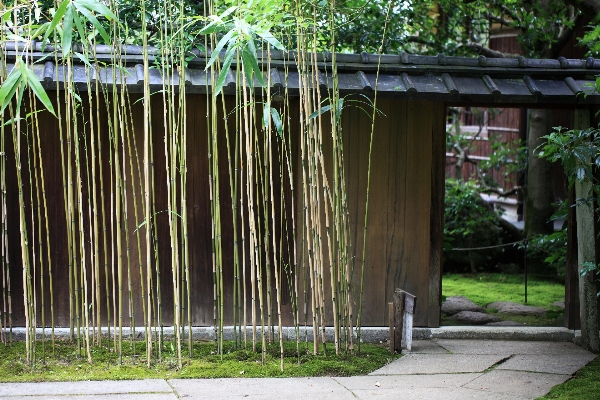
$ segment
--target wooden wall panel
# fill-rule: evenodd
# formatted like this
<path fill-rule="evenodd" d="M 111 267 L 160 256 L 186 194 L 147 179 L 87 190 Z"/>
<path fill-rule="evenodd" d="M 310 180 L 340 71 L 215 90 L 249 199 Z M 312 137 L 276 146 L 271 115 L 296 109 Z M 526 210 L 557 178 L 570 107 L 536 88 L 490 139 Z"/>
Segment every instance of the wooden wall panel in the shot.
<path fill-rule="evenodd" d="M 372 163 L 363 316 L 363 326 L 382 326 L 387 324 L 387 302 L 391 300 L 395 288 L 402 288 L 418 296 L 416 326 L 435 326 L 437 316 L 429 310 L 440 294 L 430 293 L 437 283 L 430 244 L 433 239 L 433 214 L 437 207 L 430 198 L 440 191 L 433 180 L 436 169 L 432 148 L 444 134 L 444 104 L 432 102 L 394 101 L 385 99 L 378 102 L 378 107 L 385 115 L 376 118 Z M 191 286 L 194 325 L 213 325 L 213 285 L 207 149 L 208 143 L 206 116 L 209 112 L 204 95 L 190 95 L 187 104 L 187 206 L 189 227 Z M 69 326 L 68 259 L 67 255 L 59 132 L 58 122 L 51 114 L 39 113 L 40 118 L 52 254 L 52 265 L 54 277 L 56 326 Z M 354 260 L 354 287 L 358 294 L 362 256 L 363 232 L 371 119 L 364 111 L 350 107 L 344 110 L 343 127 L 353 256 Z M 152 98 L 153 161 L 155 189 L 155 207 L 158 232 L 161 297 L 164 324 L 171 324 L 173 317 L 173 298 L 171 274 L 171 252 L 167 212 L 160 212 L 168 209 L 163 120 L 164 106 L 160 95 Z M 122 164 L 126 173 L 128 235 L 123 235 L 124 251 L 124 281 L 127 281 L 127 262 L 131 271 L 135 322 L 139 327 L 143 322 L 141 282 L 146 283 L 144 228 L 140 228 L 141 240 L 139 251 L 134 232 L 143 221 L 142 206 L 145 197 L 139 181 L 144 162 L 132 153 L 133 168 L 129 163 L 129 154 L 123 154 L 120 147 Z M 223 253 L 225 274 L 226 324 L 232 323 L 233 243 L 231 201 L 224 124 L 218 127 Z M 7 138 L 7 177 L 9 188 L 8 205 L 14 326 L 24 325 L 21 284 L 20 251 L 14 159 L 11 141 Z M 107 264 L 109 277 L 115 272 L 116 257 L 110 225 L 111 207 L 111 168 L 108 126 L 110 117 L 102 100 L 99 106 L 102 135 L 101 148 L 105 195 L 104 208 L 95 210 L 99 215 L 102 210 L 107 214 L 107 246 L 105 250 L 101 240 L 86 244 L 86 263 L 95 252 L 99 252 L 102 265 Z M 269 225 L 274 235 L 283 237 L 284 257 L 292 257 L 293 248 L 287 244 L 292 240 L 291 184 L 285 177 L 285 182 L 274 182 L 274 191 L 286 198 L 287 235 L 284 227 Z M 130 140 L 135 142 L 141 158 L 144 136 L 142 103 L 132 95 Z M 292 150 L 295 159 L 294 186 L 296 221 L 298 227 L 302 221 L 299 148 L 295 146 Z M 105 276 L 103 266 L 100 270 L 101 318 L 106 324 L 106 295 L 112 300 L 112 283 L 107 293 L 104 286 Z M 284 325 L 293 325 L 287 281 L 284 292 Z M 24 188 L 29 226 L 33 207 L 30 198 L 31 189 L 27 181 Z M 91 210 L 89 181 L 84 180 L 84 207 Z M 124 324 L 128 326 L 127 289 L 125 285 L 123 307 Z M 293 100 L 289 111 L 292 121 L 298 117 L 298 102 Z M 301 127 L 292 124 L 292 140 L 298 144 Z M 301 264 L 302 237 L 297 237 L 297 265 Z M 89 126 L 85 127 L 79 140 L 89 145 Z M 331 142 L 325 139 L 323 152 L 329 158 Z M 276 215 L 281 213 L 282 202 L 275 200 Z M 227 109 L 234 110 L 234 99 L 227 98 Z M 331 160 L 327 159 L 327 171 L 331 172 Z M 89 221 L 85 219 L 84 228 L 89 231 Z M 235 132 L 230 118 L 230 135 Z M 152 271 L 154 283 L 160 278 Z M 46 308 L 49 303 L 46 283 Z M 325 129 L 325 138 L 330 138 L 330 133 Z M 137 203 L 138 215 L 133 214 Z M 299 296 L 304 297 L 301 286 Z M 356 303 L 354 315 L 359 311 Z"/>
<path fill-rule="evenodd" d="M 371 178 L 364 299 L 364 326 L 384 326 L 387 322 L 386 303 L 392 300 L 394 288 L 401 288 L 418 296 L 415 326 L 437 325 L 439 321 L 429 322 L 429 298 L 430 281 L 436 281 L 430 275 L 430 233 L 432 161 L 432 139 L 435 134 L 444 139 L 444 105 L 440 103 L 379 100 L 378 107 L 385 115 L 376 119 Z M 362 251 L 364 216 L 364 205 L 366 197 L 366 166 L 368 162 L 369 134 L 371 122 L 367 116 L 360 111 L 349 115 L 344 121 L 346 160 L 348 167 L 350 221 L 352 225 L 356 265 L 355 280 L 357 284 Z M 441 285 L 438 277 L 437 286 Z"/>

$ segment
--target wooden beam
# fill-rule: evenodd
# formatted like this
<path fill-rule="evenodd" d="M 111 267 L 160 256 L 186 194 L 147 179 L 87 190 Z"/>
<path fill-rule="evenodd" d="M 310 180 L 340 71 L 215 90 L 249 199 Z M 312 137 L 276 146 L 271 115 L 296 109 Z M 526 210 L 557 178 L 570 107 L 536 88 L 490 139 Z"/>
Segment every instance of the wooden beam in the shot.
<path fill-rule="evenodd" d="M 579 278 L 580 310 L 582 343 L 584 347 L 594 352 L 598 352 L 600 347 L 598 324 L 597 289 L 594 280 L 594 274 L 589 274 Z M 594 219 L 594 209 L 593 205 L 583 204 L 576 208 L 577 222 L 578 264 L 579 266 L 578 271 L 581 273 L 583 263 L 588 262 L 596 264 L 596 257 Z M 575 111 L 575 129 L 585 129 L 591 127 L 590 110 L 584 109 Z M 591 183 L 582 183 L 576 182 L 575 186 L 576 198 L 588 198 L 592 189 Z"/>
<path fill-rule="evenodd" d="M 441 320 L 441 285 L 443 254 L 443 232 L 444 210 L 445 180 L 445 164 L 446 128 L 445 123 L 446 109 L 446 105 L 442 103 L 433 103 L 435 107 L 433 114 L 432 133 L 431 197 L 430 214 L 430 243 L 429 266 L 428 309 L 428 327 L 439 327 Z"/>

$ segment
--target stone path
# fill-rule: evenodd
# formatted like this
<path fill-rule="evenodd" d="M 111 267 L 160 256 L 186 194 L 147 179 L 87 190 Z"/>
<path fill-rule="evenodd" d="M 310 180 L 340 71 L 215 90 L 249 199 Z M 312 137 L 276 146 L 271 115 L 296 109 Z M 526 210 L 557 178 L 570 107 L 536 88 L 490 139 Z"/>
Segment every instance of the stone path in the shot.
<path fill-rule="evenodd" d="M 0 383 L 0 400 L 54 400 L 105 399 L 119 400 L 232 399 L 357 399 L 418 399 L 433 398 L 442 400 L 475 398 L 486 399 L 533 399 L 545 394 L 554 386 L 567 380 L 579 369 L 597 357 L 570 342 L 554 342 L 439 339 L 435 340 L 418 340 L 413 342 L 413 350 L 401 358 L 366 376 L 347 377 L 288 378 L 190 379 L 45 383 Z"/>
<path fill-rule="evenodd" d="M 524 324 L 513 321 L 502 321 L 496 315 L 486 313 L 486 310 L 469 299 L 462 296 L 449 296 L 442 304 L 441 311 L 452 320 L 465 324 L 474 325 L 503 326 L 520 326 Z M 530 306 L 512 302 L 494 302 L 487 305 L 487 309 L 493 309 L 499 314 L 505 314 L 529 316 L 542 317 L 546 317 L 548 311 L 543 308 Z M 552 306 L 564 309 L 564 302 L 555 302 Z"/>

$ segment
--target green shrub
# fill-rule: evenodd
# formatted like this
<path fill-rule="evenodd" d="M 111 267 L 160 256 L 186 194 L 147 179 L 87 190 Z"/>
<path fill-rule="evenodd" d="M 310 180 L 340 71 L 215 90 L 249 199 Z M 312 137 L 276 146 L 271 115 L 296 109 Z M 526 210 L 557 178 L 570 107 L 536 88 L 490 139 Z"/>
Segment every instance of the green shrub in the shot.
<path fill-rule="evenodd" d="M 498 216 L 491 207 L 487 205 L 480 195 L 480 191 L 475 182 L 471 181 L 464 182 L 448 178 L 446 185 L 444 223 L 444 238 L 447 251 L 444 252 L 444 272 L 452 271 L 457 272 L 469 269 L 473 272 L 478 272 L 493 266 L 497 256 L 502 253 L 502 248 L 485 250 L 467 251 L 453 251 L 452 248 L 470 248 L 491 246 L 501 244 L 501 230 L 498 224 Z"/>
<path fill-rule="evenodd" d="M 557 231 L 549 235 L 542 234 L 534 235 L 528 239 L 529 243 L 527 251 L 528 251 L 528 258 L 534 260 L 541 260 L 549 267 L 555 270 L 557 275 L 561 278 L 565 276 L 567 249 L 567 229 L 562 229 L 564 230 Z"/>

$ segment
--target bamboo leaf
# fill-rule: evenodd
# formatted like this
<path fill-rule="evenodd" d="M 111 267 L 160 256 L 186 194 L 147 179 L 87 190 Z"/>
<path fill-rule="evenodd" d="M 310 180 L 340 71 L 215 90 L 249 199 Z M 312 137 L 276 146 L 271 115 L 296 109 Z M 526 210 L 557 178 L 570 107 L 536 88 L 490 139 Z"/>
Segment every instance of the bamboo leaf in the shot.
<path fill-rule="evenodd" d="M 232 46 L 228 48 L 228 49 L 217 81 L 214 92 L 214 95 L 218 95 L 221 91 L 225 83 L 229 70 L 231 64 L 234 57 L 236 53 L 236 48 Z"/>
<path fill-rule="evenodd" d="M 268 103 L 264 103 L 263 112 L 263 127 L 267 128 L 269 125 L 270 117 L 270 103 L 266 102 Z"/>
<path fill-rule="evenodd" d="M 263 78 L 262 73 L 258 64 L 258 60 L 255 46 L 254 42 L 251 38 L 247 43 L 242 52 L 242 57 L 244 61 L 250 68 L 250 76 L 248 76 L 249 71 L 247 69 L 246 72 L 247 78 L 250 82 L 252 79 L 252 72 L 254 72 L 260 85 L 265 88 L 265 83 Z M 253 86 L 249 83 L 251 87 Z"/>
<path fill-rule="evenodd" d="M 13 33 L 6 35 L 5 40 L 6 41 L 11 41 L 28 42 L 30 38 L 26 38 L 20 35 L 12 34 Z"/>
<path fill-rule="evenodd" d="M 44 35 L 47 31 L 51 23 L 52 22 L 47 22 L 37 27 L 35 31 L 32 33 L 32 37 L 38 37 Z"/>
<path fill-rule="evenodd" d="M 54 15 L 50 24 L 45 32 L 44 39 L 42 45 L 42 51 L 44 51 L 45 45 L 51 32 L 56 28 L 60 21 L 66 13 L 70 0 L 64 0 L 59 6 L 55 14 Z"/>
<path fill-rule="evenodd" d="M 1 21 L 5 23 L 9 21 L 10 21 L 10 19 L 12 11 L 11 9 L 6 9 L 5 11 L 4 9 L 0 18 Z"/>
<path fill-rule="evenodd" d="M 207 70 L 216 60 L 219 56 L 220 52 L 223 48 L 229 41 L 233 36 L 236 32 L 232 30 L 232 31 L 228 32 L 219 42 L 215 48 L 212 52 L 211 57 L 207 63 L 205 70 Z"/>
<path fill-rule="evenodd" d="M 343 107 L 344 102 L 344 98 L 342 97 L 338 99 L 336 110 L 336 118 L 339 119 L 341 118 Z"/>
<path fill-rule="evenodd" d="M 275 48 L 279 50 L 285 50 L 284 46 L 268 31 L 256 31 L 257 36 L 258 35 L 270 44 Z"/>
<path fill-rule="evenodd" d="M 229 8 L 218 17 L 222 20 L 224 19 L 238 9 L 238 7 L 237 6 L 233 6 Z"/>
<path fill-rule="evenodd" d="M 85 30 L 83 24 L 79 15 L 76 11 L 72 13 L 73 17 L 73 21 L 78 32 L 80 37 L 80 40 L 83 40 L 86 36 Z"/>
<path fill-rule="evenodd" d="M 67 8 L 64 19 L 61 45 L 62 47 L 62 54 L 65 58 L 71 50 L 72 45 L 73 23 L 73 8 L 70 4 Z"/>
<path fill-rule="evenodd" d="M 150 218 L 152 219 L 153 218 L 157 215 L 164 212 L 168 212 L 172 214 L 173 214 L 181 219 L 183 219 L 182 216 L 175 212 L 170 210 L 161 210 L 163 211 L 154 212 L 156 213 L 152 214 Z M 145 226 L 148 222 L 146 219 L 142 221 L 133 232 L 134 233 L 138 230 Z"/>
<path fill-rule="evenodd" d="M 205 35 L 221 31 L 228 29 L 230 24 L 226 24 L 223 20 L 238 8 L 237 6 L 233 6 L 229 8 L 223 13 L 219 16 L 209 16 L 214 20 L 197 33 Z"/>
<path fill-rule="evenodd" d="M 225 29 L 222 23 L 222 21 L 213 21 L 198 32 L 199 35 L 206 35 L 221 31 Z"/>
<path fill-rule="evenodd" d="M 324 106 L 310 114 L 309 119 L 313 119 L 320 115 L 324 114 L 324 113 L 329 111 L 331 109 L 331 105 L 327 105 L 325 106 Z"/>
<path fill-rule="evenodd" d="M 73 2 L 76 6 L 80 5 L 92 11 L 94 11 L 102 15 L 107 19 L 118 20 L 116 16 L 107 6 L 100 2 L 95 0 L 74 0 Z"/>
<path fill-rule="evenodd" d="M 1 126 L 7 126 L 12 124 L 17 121 L 21 121 L 25 119 L 21 117 L 15 117 L 17 118 L 13 118 L 9 119 L 2 124 Z"/>
<path fill-rule="evenodd" d="M 18 85 L 17 101 L 16 110 L 16 114 L 18 114 L 22 104 L 23 96 L 26 85 Z"/>
<path fill-rule="evenodd" d="M 272 118 L 276 129 L 281 139 L 283 136 L 283 127 L 281 118 L 277 109 L 271 107 L 270 109 L 271 115 Z"/>
<path fill-rule="evenodd" d="M 249 61 L 247 52 L 245 48 L 243 48 L 240 55 L 241 55 L 242 63 L 244 68 L 244 72 L 245 78 L 250 88 L 253 88 L 252 70 L 252 66 L 251 66 Z"/>
<path fill-rule="evenodd" d="M 86 65 L 90 68 L 94 68 L 93 67 L 89 61 L 89 59 L 84 55 L 78 52 L 74 52 L 75 55 Z"/>
<path fill-rule="evenodd" d="M 94 15 L 85 7 L 84 7 L 77 2 L 74 2 L 74 4 L 77 9 L 96 29 L 106 44 L 110 43 L 110 39 L 106 31 L 102 25 Z"/>
<path fill-rule="evenodd" d="M 22 80 L 21 69 L 15 66 L 0 88 L 0 116 L 4 111 L 5 109 L 11 101 L 16 91 L 19 84 Z M 17 63 L 21 63 L 21 61 L 17 59 Z"/>
<path fill-rule="evenodd" d="M 24 63 L 21 63 L 21 72 L 26 78 L 26 82 L 29 87 L 42 103 L 47 110 L 51 113 L 56 116 L 54 108 L 47 94 L 34 72 L 29 69 Z"/>

